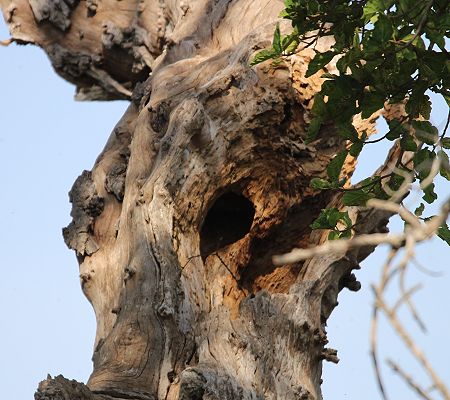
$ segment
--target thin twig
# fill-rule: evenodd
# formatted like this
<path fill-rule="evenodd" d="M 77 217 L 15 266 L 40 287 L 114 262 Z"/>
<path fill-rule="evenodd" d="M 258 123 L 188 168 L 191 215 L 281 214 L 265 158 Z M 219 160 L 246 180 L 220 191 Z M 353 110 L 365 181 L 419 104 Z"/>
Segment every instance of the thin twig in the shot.
<path fill-rule="evenodd" d="M 437 389 L 446 400 L 450 400 L 450 393 L 445 385 L 435 371 L 421 349 L 417 346 L 402 325 L 397 316 L 385 303 L 382 298 L 382 293 L 375 288 L 373 288 L 376 297 L 377 307 L 383 311 L 389 320 L 391 325 L 415 358 L 416 358 L 422 367 L 427 372 Z"/>
<path fill-rule="evenodd" d="M 342 253 L 354 248 L 358 248 L 368 246 L 376 246 L 382 244 L 389 244 L 394 247 L 400 247 L 407 241 L 407 253 L 404 260 L 409 260 L 413 254 L 412 249 L 416 243 L 429 239 L 439 228 L 446 220 L 450 210 L 450 198 L 443 205 L 440 214 L 423 223 L 413 229 L 407 229 L 402 233 L 393 234 L 387 233 L 362 234 L 349 239 L 345 239 L 329 241 L 315 247 L 304 249 L 294 249 L 290 252 L 282 255 L 273 256 L 273 261 L 274 265 L 280 265 L 289 264 L 308 259 L 315 256 L 324 255 L 331 253 Z M 377 207 L 389 211 L 390 206 L 384 206 L 383 203 L 376 202 Z"/>
<path fill-rule="evenodd" d="M 392 190 L 387 184 L 383 186 L 383 190 L 390 196 L 390 201 L 394 203 L 400 202 L 410 190 L 413 181 L 412 174 L 397 167 L 395 167 L 393 172 L 397 175 L 403 176 L 404 180 L 400 186 L 397 190 Z"/>
<path fill-rule="evenodd" d="M 423 284 L 416 284 L 408 290 L 400 297 L 392 308 L 393 312 L 397 312 L 398 309 L 405 303 L 407 299 L 412 297 L 413 294 L 422 288 L 423 288 Z"/>
<path fill-rule="evenodd" d="M 422 189 L 426 189 L 433 181 L 435 177 L 439 172 L 440 171 L 441 161 L 439 157 L 435 157 L 432 163 L 431 167 L 430 172 L 426 178 L 420 183 L 420 188 Z M 420 169 L 420 164 L 419 167 Z"/>
<path fill-rule="evenodd" d="M 417 37 L 422 33 L 422 29 L 424 24 L 426 21 L 428 16 L 428 12 L 432 5 L 434 0 L 429 0 L 425 6 L 422 12 L 423 13 L 418 25 L 416 29 L 416 31 L 412 38 L 402 46 L 401 46 L 396 50 L 398 51 L 402 50 L 412 44 Z"/>
<path fill-rule="evenodd" d="M 386 392 L 382 378 L 380 365 L 378 359 L 378 313 L 379 309 L 376 302 L 373 309 L 371 324 L 371 332 L 370 337 L 371 351 L 372 361 L 375 373 L 377 379 L 377 383 L 383 400 L 388 400 L 387 392 Z M 391 271 L 390 272 L 392 262 L 396 255 L 399 250 L 392 248 L 391 249 L 382 270 L 382 275 L 380 285 L 380 290 L 384 291 L 389 280 L 393 275 Z"/>
<path fill-rule="evenodd" d="M 405 381 L 410 388 L 415 391 L 417 395 L 426 400 L 432 400 L 432 398 L 416 383 L 412 377 L 402 370 L 400 366 L 390 359 L 388 359 L 387 362 L 388 364 L 395 373 L 399 374 L 401 378 Z"/>
<path fill-rule="evenodd" d="M 367 206 L 370 207 L 387 210 L 397 214 L 407 223 L 419 229 L 421 226 L 420 222 L 417 217 L 403 206 L 399 204 L 395 203 L 391 201 L 376 199 L 371 199 L 367 202 Z"/>
<path fill-rule="evenodd" d="M 447 115 L 447 117 L 446 124 L 440 136 L 440 142 L 442 142 L 442 141 L 445 136 L 445 135 L 450 123 L 450 109 Z M 434 148 L 433 149 L 434 151 Z"/>
<path fill-rule="evenodd" d="M 415 258 L 411 260 L 414 265 L 422 272 L 432 277 L 440 277 L 444 275 L 444 272 L 442 271 L 433 271 L 427 268 L 423 265 Z"/>
<path fill-rule="evenodd" d="M 364 141 L 364 144 L 372 144 L 377 143 L 383 140 L 387 137 L 390 132 L 389 130 L 388 132 L 379 138 L 371 140 L 368 140 Z"/>
<path fill-rule="evenodd" d="M 300 261 L 308 259 L 314 256 L 325 255 L 331 253 L 341 253 L 354 248 L 358 248 L 368 246 L 375 246 L 388 243 L 396 247 L 400 247 L 404 240 L 404 234 L 400 234 L 394 235 L 386 233 L 376 233 L 372 234 L 366 234 L 360 235 L 348 240 L 344 239 L 340 240 L 328 241 L 321 245 L 306 249 L 295 249 L 290 252 L 283 255 L 273 256 L 273 263 L 277 266 L 287 264 L 291 264 Z"/>
<path fill-rule="evenodd" d="M 218 258 L 221 263 L 226 269 L 235 281 L 237 285 L 237 286 L 243 293 L 246 297 L 248 294 L 248 292 L 242 286 L 239 280 L 231 270 L 228 266 L 219 255 L 217 252 L 211 254 L 214 255 Z"/>
<path fill-rule="evenodd" d="M 11 44 L 15 41 L 13 38 L 8 38 L 10 39 L 1 40 L 0 43 L 1 46 L 5 46 L 5 47 L 10 45 Z"/>
<path fill-rule="evenodd" d="M 182 272 L 193 259 L 201 257 L 201 255 L 194 255 L 189 257 L 187 262 L 182 266 L 184 267 L 181 267 L 181 270 Z"/>
<path fill-rule="evenodd" d="M 419 314 L 411 300 L 411 294 L 409 289 L 407 292 L 405 283 L 406 277 L 407 267 L 407 263 L 403 264 L 400 270 L 399 285 L 401 296 L 399 301 L 406 304 L 412 315 L 413 319 L 424 333 L 427 331 L 425 324 L 421 318 Z M 415 257 L 412 255 L 408 258 L 407 262 L 408 262 Z M 395 313 L 395 305 L 393 310 Z M 414 243 L 412 245 L 414 248 Z"/>

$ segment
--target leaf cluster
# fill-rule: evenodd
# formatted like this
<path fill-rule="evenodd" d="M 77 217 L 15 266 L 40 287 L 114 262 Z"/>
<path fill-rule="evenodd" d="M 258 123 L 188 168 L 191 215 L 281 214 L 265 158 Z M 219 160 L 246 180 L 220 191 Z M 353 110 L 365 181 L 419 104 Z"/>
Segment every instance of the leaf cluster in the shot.
<path fill-rule="evenodd" d="M 275 31 L 272 48 L 258 53 L 251 63 L 256 64 L 268 59 L 277 59 L 293 53 L 298 45 L 314 48 L 321 37 L 333 36 L 335 43 L 329 50 L 323 52 L 317 51 L 308 68 L 307 77 L 319 72 L 335 58 L 337 74 L 321 74 L 325 79 L 320 92 L 316 94 L 312 111 L 312 119 L 308 129 L 309 142 L 315 140 L 322 125 L 331 121 L 337 128 L 338 134 L 348 141 L 347 149 L 337 154 L 327 167 L 328 179 L 315 178 L 310 182 L 313 188 L 324 190 L 344 190 L 343 205 L 363 205 L 371 198 L 389 198 L 385 189 L 396 190 L 403 184 L 405 174 L 411 174 L 413 181 L 422 182 L 429 176 L 436 158 L 440 161 L 440 175 L 450 181 L 449 155 L 450 138 L 445 137 L 448 123 L 442 133 L 429 121 L 432 107 L 429 95 L 430 91 L 443 96 L 447 104 L 450 104 L 450 64 L 446 43 L 450 29 L 450 8 L 448 0 L 427 0 L 420 2 L 413 0 L 285 0 L 285 9 L 280 16 L 291 21 L 293 30 L 289 35 L 281 35 L 278 24 Z M 406 166 L 398 163 L 396 172 L 383 177 L 368 178 L 352 189 L 343 189 L 346 180 L 340 180 L 341 170 L 347 156 L 358 157 L 365 146 L 381 140 L 398 141 L 402 152 L 413 152 L 413 164 Z M 406 117 L 389 121 L 389 131 L 380 139 L 370 141 L 365 133 L 359 136 L 352 123 L 354 116 L 361 114 L 362 118 L 367 118 L 386 104 L 405 103 Z M 314 229 L 335 229 L 338 222 L 346 224 L 346 219 L 336 209 L 325 209 L 312 225 Z M 427 204 L 436 201 L 433 182 L 423 188 L 423 199 Z M 439 235 L 448 237 L 448 227 L 442 226 Z M 334 233 L 331 238 L 340 237 Z"/>
<path fill-rule="evenodd" d="M 329 240 L 350 238 L 352 233 L 353 223 L 349 216 L 347 211 L 340 211 L 335 208 L 328 208 L 322 210 L 319 216 L 311 225 L 311 229 L 326 229 L 330 230 L 328 237 Z"/>

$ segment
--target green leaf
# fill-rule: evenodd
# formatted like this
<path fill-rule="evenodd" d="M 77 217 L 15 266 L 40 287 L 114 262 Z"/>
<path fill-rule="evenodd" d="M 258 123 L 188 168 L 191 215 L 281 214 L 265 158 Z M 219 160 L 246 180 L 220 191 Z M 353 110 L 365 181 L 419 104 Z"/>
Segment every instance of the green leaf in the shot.
<path fill-rule="evenodd" d="M 379 43 L 384 44 L 388 42 L 392 38 L 393 32 L 393 27 L 391 21 L 383 14 L 379 14 L 378 19 L 374 26 L 374 31 L 373 29 L 372 35 L 373 39 Z"/>
<path fill-rule="evenodd" d="M 354 31 L 356 32 L 355 33 L 353 37 L 353 42 L 352 44 L 353 48 L 359 48 L 360 42 L 360 33 L 358 29 Z"/>
<path fill-rule="evenodd" d="M 364 96 L 360 103 L 362 115 L 360 116 L 364 119 L 368 118 L 375 112 L 379 110 L 383 107 L 385 100 L 385 96 L 377 93 L 366 92 Z"/>
<path fill-rule="evenodd" d="M 340 239 L 347 239 L 351 238 L 352 233 L 351 229 L 347 229 L 341 232 L 340 233 Z"/>
<path fill-rule="evenodd" d="M 313 101 L 312 112 L 314 116 L 322 116 L 325 114 L 326 110 L 326 104 L 324 100 L 324 95 L 321 93 L 317 93 L 314 97 Z"/>
<path fill-rule="evenodd" d="M 308 143 L 314 140 L 317 136 L 322 125 L 323 121 L 322 117 L 314 117 L 310 122 L 308 126 L 307 133 L 307 138 L 306 142 Z"/>
<path fill-rule="evenodd" d="M 417 151 L 417 145 L 414 140 L 412 136 L 409 134 L 404 134 L 400 140 L 400 146 L 402 150 L 406 151 L 410 151 L 414 152 Z"/>
<path fill-rule="evenodd" d="M 426 119 L 430 119 L 431 115 L 431 108 L 432 110 L 431 102 L 428 96 L 424 96 L 424 99 L 420 105 L 419 112 L 419 113 L 422 117 Z"/>
<path fill-rule="evenodd" d="M 450 181 L 450 164 L 448 155 L 442 150 L 438 151 L 437 156 L 439 157 L 440 163 L 440 175 L 446 179 Z"/>
<path fill-rule="evenodd" d="M 423 212 L 425 208 L 425 205 L 423 203 L 419 203 L 421 204 L 415 209 L 414 214 L 419 217 L 422 216 Z"/>
<path fill-rule="evenodd" d="M 349 122 L 348 124 L 342 124 L 337 127 L 338 132 L 339 136 L 340 136 L 352 142 L 355 142 L 360 141 L 359 136 L 358 138 L 358 133 L 353 125 Z"/>
<path fill-rule="evenodd" d="M 375 197 L 376 196 L 372 193 L 367 193 L 361 189 L 359 190 L 353 190 L 345 192 L 342 200 L 344 205 L 349 206 L 365 206 L 368 200 L 369 200 Z"/>
<path fill-rule="evenodd" d="M 398 190 L 401 186 L 403 183 L 405 179 L 404 176 L 400 175 L 394 173 L 389 179 L 388 184 L 391 190 Z"/>
<path fill-rule="evenodd" d="M 449 245 L 450 245 L 450 231 L 449 227 L 445 222 L 438 230 L 438 234 L 437 232 L 438 237 L 442 239 L 444 241 Z"/>
<path fill-rule="evenodd" d="M 339 76 L 344 76 L 352 63 L 351 56 L 351 52 L 349 51 L 343 54 L 345 55 L 337 60 L 339 61 L 336 62 L 336 66 L 339 72 Z"/>
<path fill-rule="evenodd" d="M 342 222 L 347 228 L 352 228 L 352 222 L 349 216 L 347 211 L 342 212 L 335 208 L 330 208 L 328 209 L 322 209 L 318 217 L 311 225 L 311 229 L 335 229 L 338 222 Z"/>
<path fill-rule="evenodd" d="M 443 51 L 446 51 L 445 46 L 445 40 L 444 36 L 440 36 L 439 34 L 435 34 L 432 32 L 428 31 L 426 34 L 427 38 L 431 41 L 437 44 L 439 48 Z"/>
<path fill-rule="evenodd" d="M 436 193 L 434 191 L 434 187 L 435 187 L 434 183 L 432 183 L 429 185 L 424 189 L 423 190 L 424 194 L 422 198 L 428 203 L 430 204 L 434 202 L 437 198 L 438 197 Z"/>
<path fill-rule="evenodd" d="M 390 197 L 384 190 L 382 185 L 381 182 L 378 182 L 374 187 L 372 191 L 372 192 L 377 199 L 388 200 Z"/>
<path fill-rule="evenodd" d="M 413 160 L 414 168 L 418 175 L 420 181 L 428 177 L 431 171 L 432 162 L 436 156 L 435 153 L 425 148 L 421 149 L 414 154 Z"/>
<path fill-rule="evenodd" d="M 443 94 L 444 99 L 449 107 L 450 107 L 450 95 L 447 94 Z"/>
<path fill-rule="evenodd" d="M 401 136 L 408 133 L 408 132 L 407 128 L 403 125 L 402 125 L 400 121 L 394 119 L 390 121 L 388 121 L 388 123 L 390 130 L 386 136 L 387 139 L 393 141 L 391 140 L 395 140 Z"/>
<path fill-rule="evenodd" d="M 341 214 L 338 209 L 334 208 L 329 209 L 322 209 L 318 217 L 311 225 L 311 229 L 334 229 L 341 216 Z"/>
<path fill-rule="evenodd" d="M 284 36 L 282 37 L 281 42 L 281 43 L 283 54 L 290 54 L 295 51 L 298 46 L 299 42 L 298 35 L 294 34 L 289 34 L 291 35 Z"/>
<path fill-rule="evenodd" d="M 396 55 L 399 62 L 412 61 L 412 60 L 416 61 L 417 60 L 417 56 L 415 52 L 410 49 L 409 47 L 406 47 L 399 51 L 398 51 Z M 408 42 L 408 38 L 403 38 L 403 41 Z"/>
<path fill-rule="evenodd" d="M 309 77 L 314 74 L 321 69 L 332 60 L 332 59 L 335 55 L 335 51 L 326 51 L 328 52 L 320 53 L 316 53 L 315 57 L 310 61 L 305 77 Z"/>
<path fill-rule="evenodd" d="M 421 116 L 426 119 L 430 119 L 431 109 L 431 102 L 428 96 L 421 93 L 413 93 L 408 100 L 405 106 L 405 111 L 410 117 L 415 118 Z"/>
<path fill-rule="evenodd" d="M 353 223 L 350 217 L 349 216 L 347 211 L 345 212 L 341 212 L 341 217 L 340 219 L 346 227 L 348 229 L 352 228 L 353 227 Z"/>
<path fill-rule="evenodd" d="M 277 57 L 277 54 L 272 50 L 262 50 L 256 54 L 251 61 L 250 64 L 252 66 L 256 65 L 264 61 Z"/>
<path fill-rule="evenodd" d="M 330 231 L 328 236 L 328 240 L 329 240 L 347 239 L 351 237 L 351 230 L 349 229 L 347 229 L 343 231 L 335 230 Z"/>
<path fill-rule="evenodd" d="M 335 79 L 339 76 L 338 75 L 330 73 L 325 73 L 321 75 L 321 78 L 326 79 Z"/>
<path fill-rule="evenodd" d="M 358 141 L 360 142 L 353 143 L 351 147 L 349 152 L 351 156 L 355 157 L 355 158 L 359 156 L 360 152 L 361 152 L 364 145 L 364 142 L 362 141 Z"/>
<path fill-rule="evenodd" d="M 333 181 L 338 181 L 342 168 L 343 165 L 348 154 L 348 150 L 344 150 L 340 152 L 330 161 L 330 162 L 327 167 L 327 171 L 329 178 Z"/>
<path fill-rule="evenodd" d="M 428 121 L 423 121 L 415 120 L 411 122 L 415 131 L 415 135 L 417 139 L 429 145 L 433 145 L 437 142 L 439 137 L 437 128 L 436 128 Z"/>
<path fill-rule="evenodd" d="M 330 231 L 328 236 L 328 240 L 335 240 L 340 239 L 340 232 L 338 231 L 333 231 L 335 230 L 331 231 Z"/>
<path fill-rule="evenodd" d="M 450 149 L 450 138 L 442 138 L 440 142 L 441 146 L 445 149 Z"/>
<path fill-rule="evenodd" d="M 277 23 L 274 34 L 273 38 L 273 42 L 272 45 L 274 50 L 279 54 L 281 54 L 282 51 L 281 38 L 279 23 Z"/>
<path fill-rule="evenodd" d="M 364 20 L 366 23 L 370 20 L 377 14 L 385 10 L 384 0 L 368 0 L 365 5 L 363 9 L 363 16 Z"/>
<path fill-rule="evenodd" d="M 330 189 L 335 187 L 332 183 L 327 180 L 319 178 L 312 178 L 310 182 L 310 187 L 316 189 Z"/>

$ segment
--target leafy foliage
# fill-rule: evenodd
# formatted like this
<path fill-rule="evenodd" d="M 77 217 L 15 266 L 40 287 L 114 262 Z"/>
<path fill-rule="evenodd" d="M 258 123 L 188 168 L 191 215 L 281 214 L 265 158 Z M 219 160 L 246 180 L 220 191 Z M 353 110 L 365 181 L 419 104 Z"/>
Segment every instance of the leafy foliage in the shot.
<path fill-rule="evenodd" d="M 439 237 L 443 240 L 449 245 L 450 245 L 450 231 L 449 226 L 445 223 L 439 228 L 438 233 L 438 237 Z"/>
<path fill-rule="evenodd" d="M 335 208 L 328 209 L 323 209 L 318 217 L 311 226 L 312 229 L 327 229 L 331 230 L 328 237 L 331 240 L 343 238 L 349 238 L 351 235 L 351 231 L 353 224 L 349 216 L 347 211 L 342 212 Z"/>
<path fill-rule="evenodd" d="M 347 149 L 336 155 L 327 168 L 328 179 L 315 178 L 310 182 L 313 188 L 323 190 L 344 190 L 343 205 L 363 205 L 371 198 L 389 198 L 385 191 L 400 189 L 407 173 L 421 183 L 433 172 L 433 164 L 437 159 L 440 163 L 439 174 L 450 181 L 449 157 L 446 151 L 450 149 L 450 138 L 445 137 L 449 119 L 442 133 L 429 121 L 432 106 L 429 96 L 430 91 L 443 96 L 446 102 L 450 103 L 450 63 L 445 40 L 449 38 L 450 24 L 450 8 L 448 0 L 427 0 L 420 2 L 413 0 L 285 0 L 285 9 L 280 16 L 291 21 L 293 30 L 289 35 L 282 35 L 277 24 L 271 49 L 260 51 L 252 61 L 253 65 L 269 59 L 278 60 L 293 53 L 300 43 L 303 47 L 315 47 L 320 37 L 333 36 L 336 41 L 331 48 L 323 52 L 318 51 L 308 66 L 306 77 L 321 71 L 334 57 L 339 56 L 336 66 L 338 73 L 321 75 L 325 80 L 320 91 L 315 97 L 308 133 L 309 141 L 314 141 L 322 125 L 330 121 L 334 123 L 338 132 L 348 143 Z M 345 181 L 340 181 L 341 170 L 347 156 L 358 157 L 365 146 L 380 140 L 398 141 L 402 153 L 411 151 L 414 155 L 412 164 L 404 165 L 398 160 L 397 171 L 382 177 L 369 178 L 351 189 L 343 189 Z M 352 124 L 353 117 L 358 114 L 366 119 L 386 104 L 404 103 L 407 116 L 389 121 L 389 131 L 380 139 L 369 141 L 365 134 L 359 136 Z M 338 215 L 336 209 L 324 210 L 313 225 L 314 229 L 336 229 L 336 224 L 332 224 Z M 433 182 L 422 189 L 425 203 L 433 203 L 437 198 Z M 448 242 L 447 228 L 443 227 L 438 235 Z M 425 205 L 416 212 L 423 213 Z M 339 217 L 346 227 L 344 217 Z M 332 238 L 340 236 L 333 233 Z"/>

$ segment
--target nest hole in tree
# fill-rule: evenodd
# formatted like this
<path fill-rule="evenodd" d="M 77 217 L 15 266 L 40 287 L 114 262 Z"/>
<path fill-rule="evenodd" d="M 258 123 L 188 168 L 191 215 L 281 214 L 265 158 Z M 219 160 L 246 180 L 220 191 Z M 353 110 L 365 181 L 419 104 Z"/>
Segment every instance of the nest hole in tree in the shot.
<path fill-rule="evenodd" d="M 204 220 L 200 233 L 200 251 L 203 261 L 211 254 L 220 249 L 241 239 L 249 232 L 253 222 L 255 211 L 254 207 L 251 201 L 241 194 L 237 194 L 233 192 L 226 192 L 216 199 L 210 208 Z"/>

